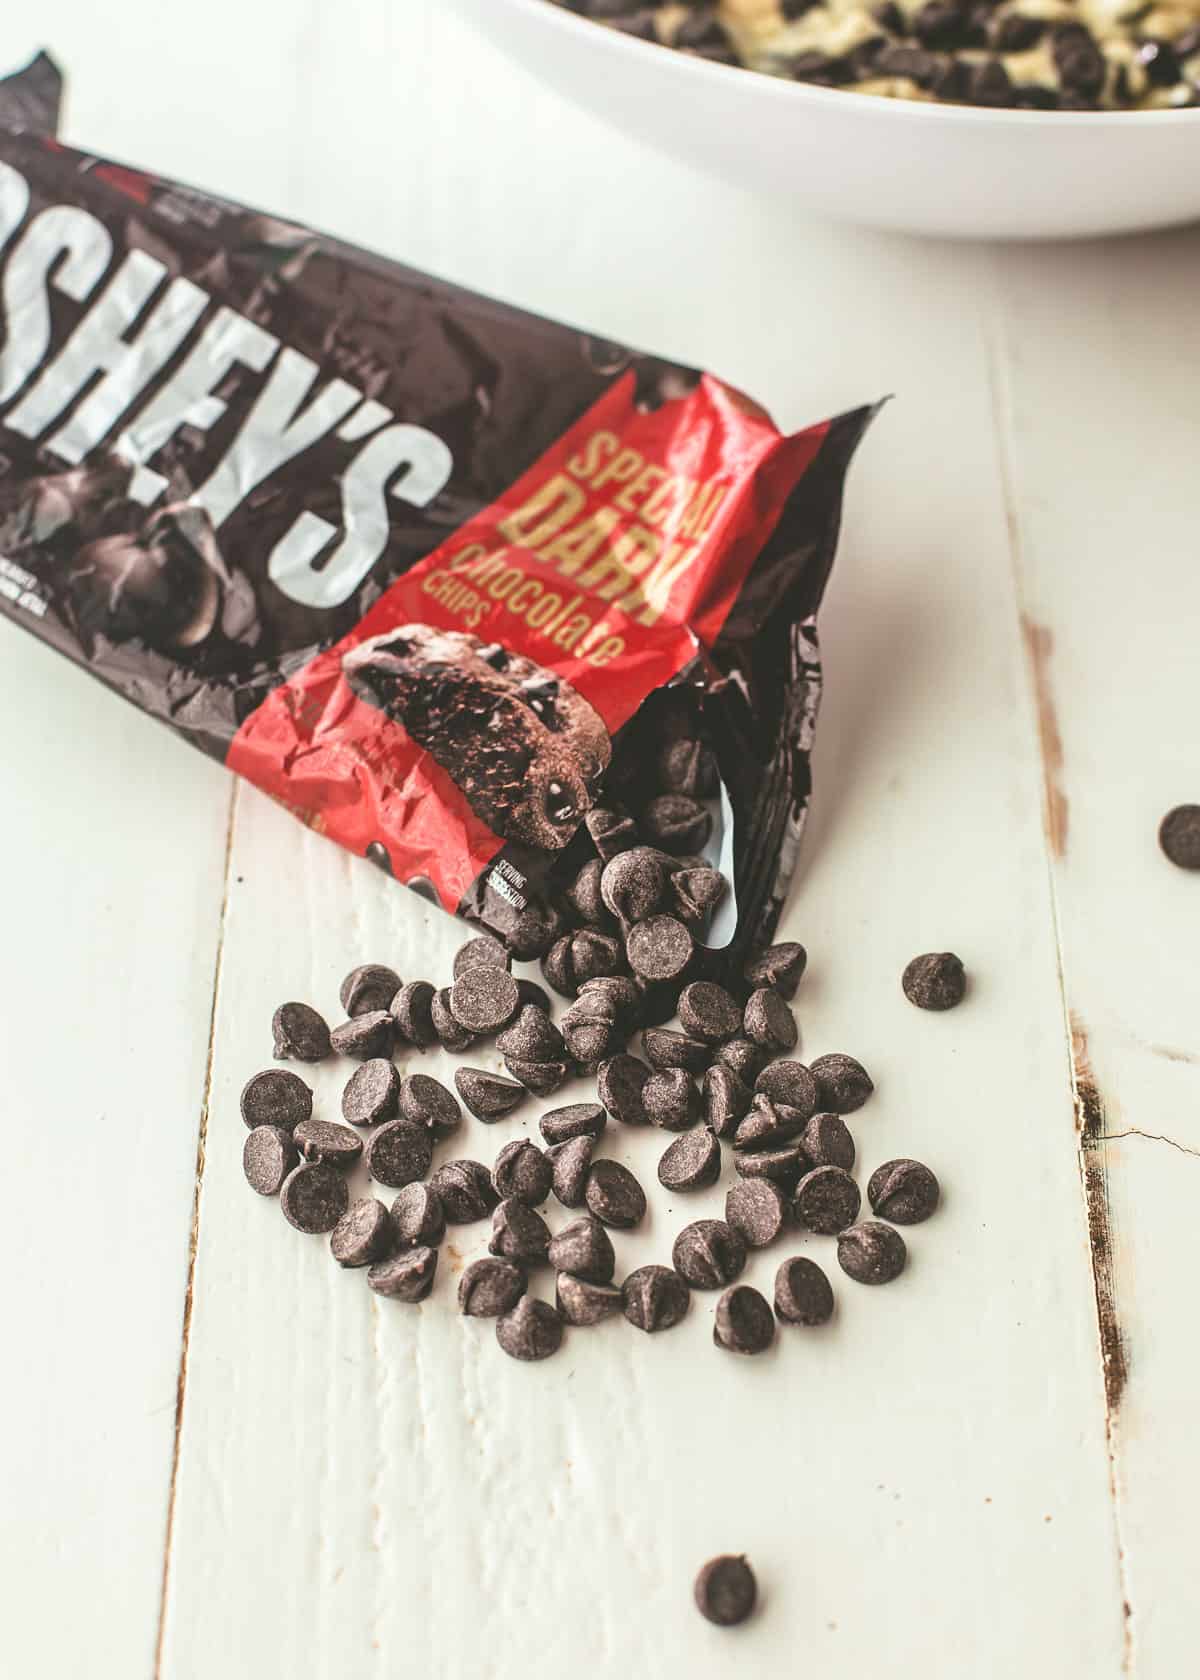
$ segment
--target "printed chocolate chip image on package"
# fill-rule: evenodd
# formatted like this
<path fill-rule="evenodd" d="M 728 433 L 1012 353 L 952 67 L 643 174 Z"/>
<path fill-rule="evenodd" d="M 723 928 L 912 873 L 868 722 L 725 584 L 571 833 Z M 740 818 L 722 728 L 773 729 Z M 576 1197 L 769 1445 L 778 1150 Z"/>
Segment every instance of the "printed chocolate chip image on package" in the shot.
<path fill-rule="evenodd" d="M 57 73 L 40 59 L 18 82 L 26 119 L 8 128 L 0 99 L 0 612 L 277 799 L 303 821 L 498 938 L 520 959 L 550 953 L 568 992 L 609 968 L 612 920 L 594 868 L 641 838 L 662 857 L 661 937 L 642 953 L 649 1008 L 659 967 L 717 952 L 731 971 L 771 937 L 794 866 L 810 790 L 809 757 L 822 683 L 815 620 L 836 545 L 845 475 L 873 406 L 784 436 L 762 409 L 718 378 L 525 313 L 378 256 L 144 171 L 68 149 L 34 130 L 31 114 L 56 115 Z M 435 997 L 434 1022 L 442 1042 L 471 1035 Z M 557 1057 L 526 1066 L 516 1067 L 537 1088 L 552 1089 Z M 578 1027 L 599 1062 L 607 1035 Z M 580 903 L 599 924 L 571 931 Z"/>

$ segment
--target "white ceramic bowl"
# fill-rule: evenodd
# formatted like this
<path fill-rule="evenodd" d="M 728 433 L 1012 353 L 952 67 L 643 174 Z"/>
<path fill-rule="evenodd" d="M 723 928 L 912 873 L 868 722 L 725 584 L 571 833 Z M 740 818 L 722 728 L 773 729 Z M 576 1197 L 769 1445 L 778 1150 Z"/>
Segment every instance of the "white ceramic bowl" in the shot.
<path fill-rule="evenodd" d="M 900 101 L 814 87 L 703 61 L 598 26 L 545 0 L 455 0 L 485 34 L 566 96 L 617 125 L 622 131 L 741 184 L 767 189 L 813 212 L 864 225 L 916 234 L 997 239 L 1057 238 L 1126 233 L 1200 219 L 1200 110 L 1102 113 L 1039 113 Z"/>

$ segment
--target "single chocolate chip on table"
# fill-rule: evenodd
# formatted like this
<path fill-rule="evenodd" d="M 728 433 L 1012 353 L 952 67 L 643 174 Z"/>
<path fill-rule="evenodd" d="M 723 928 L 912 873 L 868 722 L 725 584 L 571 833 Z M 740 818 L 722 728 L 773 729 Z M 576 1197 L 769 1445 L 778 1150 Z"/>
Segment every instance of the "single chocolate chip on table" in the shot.
<path fill-rule="evenodd" d="M 748 1179 L 731 1186 L 726 1195 L 725 1220 L 744 1240 L 749 1248 L 765 1247 L 777 1238 L 789 1221 L 789 1201 L 784 1191 L 778 1184 L 766 1179 Z"/>
<path fill-rule="evenodd" d="M 712 1054 L 711 1046 L 684 1033 L 657 1027 L 648 1027 L 642 1034 L 643 1054 L 654 1069 L 662 1071 L 672 1068 L 681 1068 L 693 1075 L 701 1075 L 708 1069 Z"/>
<path fill-rule="evenodd" d="M 573 997 L 583 983 L 592 978 L 616 975 L 622 967 L 622 953 L 619 941 L 609 935 L 585 928 L 563 936 L 555 943 L 542 961 L 542 971 L 550 985 L 563 996 Z"/>
<path fill-rule="evenodd" d="M 771 987 L 789 1000 L 794 996 L 807 964 L 807 954 L 804 946 L 796 942 L 782 942 L 772 946 L 746 963 L 743 972 L 746 980 L 752 988 Z"/>
<path fill-rule="evenodd" d="M 625 1033 L 615 1019 L 597 1014 L 574 1014 L 569 1010 L 563 1021 L 565 1047 L 581 1072 L 595 1073 L 602 1062 L 621 1052 L 626 1039 Z"/>
<path fill-rule="evenodd" d="M 280 1127 L 290 1132 L 301 1121 L 312 1116 L 313 1092 L 295 1073 L 284 1069 L 267 1069 L 251 1077 L 241 1092 L 240 1111 L 245 1124 L 251 1128 L 264 1125 Z"/>
<path fill-rule="evenodd" d="M 839 1235 L 837 1251 L 839 1263 L 846 1274 L 856 1281 L 870 1285 L 884 1284 L 898 1277 L 906 1265 L 907 1251 L 902 1235 L 889 1225 L 874 1221 L 866 1221 L 852 1226 Z"/>
<path fill-rule="evenodd" d="M 806 1118 L 816 1111 L 818 1103 L 818 1090 L 817 1081 L 810 1069 L 802 1063 L 794 1060 L 785 1060 L 773 1063 L 761 1070 L 754 1082 L 755 1091 L 768 1097 L 772 1103 L 782 1103 L 794 1110 L 802 1111 Z"/>
<path fill-rule="evenodd" d="M 620 1229 L 634 1228 L 646 1213 L 646 1198 L 643 1189 L 629 1169 L 609 1158 L 592 1163 L 586 1182 L 585 1201 L 590 1212 L 605 1224 Z"/>
<path fill-rule="evenodd" d="M 436 1247 L 442 1240 L 446 1227 L 445 1212 L 439 1195 L 431 1185 L 418 1181 L 414 1181 L 402 1188 L 392 1202 L 390 1213 L 395 1245 L 404 1247 L 423 1246 Z"/>
<path fill-rule="evenodd" d="M 539 1128 L 547 1144 L 557 1144 L 579 1136 L 599 1137 L 606 1127 L 607 1115 L 600 1103 L 583 1102 L 548 1111 L 540 1119 Z"/>
<path fill-rule="evenodd" d="M 339 999 L 348 1016 L 353 1017 L 381 1010 L 388 1010 L 402 983 L 400 977 L 387 966 L 366 963 L 351 970 L 342 982 L 339 992 Z"/>
<path fill-rule="evenodd" d="M 867 1194 L 872 1210 L 881 1218 L 895 1224 L 908 1225 L 919 1223 L 930 1217 L 937 1208 L 940 1198 L 940 1186 L 934 1173 L 920 1162 L 906 1158 L 899 1158 L 883 1164 L 870 1177 Z"/>
<path fill-rule="evenodd" d="M 615 1255 L 612 1243 L 604 1226 L 589 1213 L 573 1220 L 554 1235 L 549 1244 L 548 1257 L 550 1265 L 557 1271 L 567 1272 L 581 1280 L 605 1284 L 611 1282 L 615 1268 Z"/>
<path fill-rule="evenodd" d="M 588 1176 L 590 1172 L 595 1141 L 592 1137 L 585 1135 L 548 1148 L 547 1155 L 552 1165 L 552 1184 L 554 1195 L 561 1205 L 573 1209 L 582 1207 L 585 1203 Z"/>
<path fill-rule="evenodd" d="M 515 1139 L 500 1150 L 493 1167 L 492 1178 L 497 1195 L 502 1199 L 515 1197 L 530 1206 L 538 1206 L 546 1200 L 552 1188 L 552 1168 L 550 1160 L 537 1146 L 525 1139 Z"/>
<path fill-rule="evenodd" d="M 299 1157 L 290 1130 L 279 1126 L 262 1125 L 255 1127 L 247 1134 L 243 1149 L 243 1171 L 249 1186 L 262 1196 L 272 1196 L 278 1194 L 285 1180 L 298 1163 Z"/>
<path fill-rule="evenodd" d="M 435 993 L 430 1004 L 430 1016 L 437 1042 L 453 1053 L 460 1053 L 470 1047 L 475 1041 L 475 1035 L 461 1024 L 454 1015 L 450 1005 L 450 988 L 442 988 Z"/>
<path fill-rule="evenodd" d="M 461 1277 L 458 1290 L 459 1311 L 465 1316 L 480 1317 L 498 1317 L 512 1310 L 527 1288 L 526 1275 L 519 1266 L 508 1260 L 489 1256 L 476 1260 L 466 1267 Z"/>
<path fill-rule="evenodd" d="M 488 1247 L 491 1254 L 524 1264 L 537 1264 L 545 1261 L 550 1240 L 550 1232 L 545 1222 L 537 1212 L 516 1198 L 508 1198 L 501 1201 L 495 1209 L 492 1218 L 492 1234 Z"/>
<path fill-rule="evenodd" d="M 692 1288 L 712 1289 L 725 1287 L 737 1278 L 745 1266 L 747 1250 L 744 1237 L 724 1220 L 702 1219 L 685 1226 L 676 1237 L 672 1250 L 672 1265 Z"/>
<path fill-rule="evenodd" d="M 582 1012 L 607 1016 L 629 1033 L 639 1024 L 644 1006 L 644 996 L 639 984 L 628 975 L 618 974 L 607 976 L 596 976 L 580 985 L 574 1008 Z"/>
<path fill-rule="evenodd" d="M 749 1109 L 752 1099 L 750 1090 L 732 1069 L 722 1064 L 716 1064 L 705 1071 L 701 1089 L 702 1101 L 707 1122 L 718 1137 L 727 1138 L 734 1135 L 740 1122 Z"/>
<path fill-rule="evenodd" d="M 719 1626 L 733 1626 L 745 1621 L 754 1609 L 757 1594 L 756 1579 L 744 1556 L 722 1555 L 711 1560 L 699 1571 L 694 1586 L 694 1597 L 697 1608 L 707 1620 Z"/>
<path fill-rule="evenodd" d="M 369 1059 L 390 1057 L 394 1049 L 396 1029 L 393 1017 L 385 1010 L 362 1013 L 333 1028 L 330 1034 L 331 1047 L 335 1053 L 364 1061 Z"/>
<path fill-rule="evenodd" d="M 726 1290 L 717 1303 L 713 1332 L 714 1344 L 728 1351 L 748 1355 L 764 1352 L 770 1347 L 775 1335 L 775 1319 L 770 1306 L 760 1292 L 749 1285 L 737 1284 Z"/>
<path fill-rule="evenodd" d="M 324 1161 L 333 1166 L 350 1167 L 363 1155 L 363 1141 L 355 1132 L 340 1124 L 309 1119 L 300 1123 L 293 1133 L 294 1140 L 302 1155 L 309 1161 Z"/>
<path fill-rule="evenodd" d="M 785 1103 L 772 1101 L 765 1093 L 759 1092 L 754 1097 L 747 1112 L 736 1128 L 733 1141 L 737 1150 L 774 1149 L 803 1133 L 807 1121 L 804 1111 L 793 1108 Z"/>
<path fill-rule="evenodd" d="M 660 1265 L 647 1265 L 635 1270 L 625 1279 L 622 1290 L 624 1316 L 634 1326 L 649 1333 L 668 1329 L 679 1323 L 687 1313 L 690 1302 L 690 1292 L 684 1279 L 676 1272 Z"/>
<path fill-rule="evenodd" d="M 1174 808 L 1161 820 L 1158 836 L 1160 846 L 1166 858 L 1178 867 L 1188 870 L 1200 870 L 1200 804 L 1185 804 Z"/>
<path fill-rule="evenodd" d="M 551 1096 L 571 1077 L 572 1069 L 567 1061 L 536 1062 L 520 1060 L 509 1055 L 505 1060 L 505 1065 L 510 1075 L 529 1092 L 541 1097 Z"/>
<path fill-rule="evenodd" d="M 725 988 L 712 981 L 696 981 L 685 987 L 679 996 L 678 1009 L 680 1022 L 691 1037 L 712 1045 L 720 1044 L 740 1034 L 743 1026 L 743 1013 L 736 1000 Z"/>
<path fill-rule="evenodd" d="M 702 1127 L 685 1134 L 669 1145 L 659 1162 L 657 1171 L 660 1183 L 669 1190 L 686 1191 L 707 1188 L 716 1182 L 720 1175 L 721 1165 L 721 1146 L 710 1128 Z"/>
<path fill-rule="evenodd" d="M 515 1017 L 520 1007 L 517 983 L 507 970 L 483 962 L 466 969 L 455 981 L 450 991 L 449 1008 L 459 1025 L 476 1035 L 492 1035 L 504 1029 Z"/>
<path fill-rule="evenodd" d="M 366 1274 L 368 1285 L 376 1294 L 410 1303 L 418 1303 L 429 1295 L 435 1279 L 438 1259 L 437 1249 L 429 1247 L 415 1247 L 399 1252 L 370 1266 Z"/>
<path fill-rule="evenodd" d="M 762 1045 L 773 1053 L 784 1053 L 794 1048 L 798 1039 L 798 1030 L 791 1010 L 780 994 L 768 988 L 760 988 L 752 993 L 745 1006 L 744 1027 L 746 1035 L 753 1041 Z"/>
<path fill-rule="evenodd" d="M 461 1122 L 461 1110 L 453 1095 L 441 1082 L 430 1076 L 418 1073 L 403 1079 L 399 1097 L 399 1108 L 402 1115 L 414 1124 L 419 1125 L 440 1136 L 457 1128 Z"/>
<path fill-rule="evenodd" d="M 544 1009 L 525 1004 L 520 1010 L 516 1018 L 497 1038 L 497 1047 L 504 1056 L 527 1062 L 547 1062 L 559 1060 L 563 1057 L 564 1043 L 563 1036 Z"/>
<path fill-rule="evenodd" d="M 703 928 L 728 891 L 728 883 L 720 872 L 707 866 L 676 871 L 670 878 L 668 908 L 693 931 Z"/>
<path fill-rule="evenodd" d="M 349 1268 L 363 1267 L 385 1258 L 392 1248 L 395 1240 L 394 1228 L 387 1208 L 375 1198 L 366 1195 L 352 1203 L 331 1232 L 330 1245 L 332 1256 L 339 1265 Z"/>
<path fill-rule="evenodd" d="M 399 1035 L 404 1041 L 419 1049 L 429 1048 L 438 1041 L 432 1017 L 432 1006 L 436 995 L 435 988 L 427 981 L 419 980 L 402 985 L 392 1000 L 390 1010 Z"/>
<path fill-rule="evenodd" d="M 652 1074 L 646 1081 L 642 1095 L 642 1104 L 646 1117 L 651 1123 L 667 1130 L 682 1131 L 694 1125 L 700 1117 L 701 1107 L 699 1095 L 687 1072 L 681 1068 L 669 1068 Z"/>
<path fill-rule="evenodd" d="M 862 1107 L 874 1089 L 873 1083 L 861 1064 L 848 1055 L 836 1053 L 817 1058 L 811 1065 L 810 1070 L 816 1082 L 818 1102 L 821 1107 L 840 1114 L 853 1112 Z"/>
<path fill-rule="evenodd" d="M 649 1123 L 644 1104 L 643 1095 L 651 1070 L 637 1058 L 627 1053 L 620 1053 L 601 1064 L 598 1073 L 597 1085 L 600 1100 L 613 1118 L 626 1125 L 644 1125 Z"/>
<path fill-rule="evenodd" d="M 508 1115 L 525 1099 L 528 1090 L 519 1082 L 478 1068 L 460 1068 L 455 1071 L 454 1080 L 459 1096 L 473 1115 L 486 1122 L 496 1121 Z"/>
<path fill-rule="evenodd" d="M 664 913 L 652 916 L 630 928 L 626 940 L 626 953 L 629 965 L 635 974 L 648 981 L 663 982 L 677 979 L 685 973 L 695 952 L 691 934 L 681 921 Z"/>
<path fill-rule="evenodd" d="M 456 1160 L 441 1165 L 432 1175 L 429 1182 L 441 1200 L 448 1224 L 471 1223 L 487 1217 L 499 1201 L 488 1170 L 478 1162 L 471 1160 Z"/>
<path fill-rule="evenodd" d="M 483 934 L 468 940 L 455 954 L 452 965 L 452 975 L 456 980 L 474 966 L 484 966 L 507 970 L 510 965 L 509 953 L 503 943 L 490 935 Z"/>
<path fill-rule="evenodd" d="M 714 1063 L 727 1067 L 736 1074 L 744 1083 L 752 1086 L 769 1059 L 769 1053 L 761 1046 L 740 1034 L 718 1046 L 714 1054 Z"/>
<path fill-rule="evenodd" d="M 774 1289 L 774 1311 L 781 1322 L 811 1327 L 826 1323 L 834 1311 L 833 1291 L 823 1270 L 808 1257 L 794 1256 L 782 1262 L 776 1274 Z"/>
<path fill-rule="evenodd" d="M 553 1355 L 561 1344 L 563 1327 L 562 1320 L 556 1310 L 548 1303 L 526 1295 L 522 1297 L 511 1311 L 497 1319 L 496 1334 L 499 1345 L 509 1356 L 522 1361 L 537 1361 Z"/>
<path fill-rule="evenodd" d="M 737 1152 L 735 1156 L 735 1170 L 743 1179 L 766 1179 L 792 1190 L 809 1164 L 799 1145 L 789 1144 L 775 1149 Z"/>
<path fill-rule="evenodd" d="M 372 1179 L 388 1187 L 398 1189 L 425 1176 L 429 1171 L 432 1159 L 432 1143 L 427 1129 L 406 1119 L 398 1119 L 387 1123 L 374 1133 L 368 1141 L 365 1152 L 367 1169 Z"/>
<path fill-rule="evenodd" d="M 349 1202 L 349 1194 L 345 1178 L 333 1167 L 324 1163 L 301 1163 L 287 1176 L 281 1188 L 280 1203 L 284 1216 L 293 1227 L 307 1234 L 324 1234 L 331 1231 L 345 1212 Z"/>
<path fill-rule="evenodd" d="M 581 1327 L 593 1326 L 623 1309 L 623 1295 L 621 1289 L 610 1284 L 594 1282 L 569 1273 L 561 1272 L 556 1277 L 556 1303 L 560 1315 L 568 1324 Z"/>
<path fill-rule="evenodd" d="M 670 877 L 672 860 L 650 847 L 638 846 L 622 852 L 604 865 L 600 881 L 601 897 L 609 912 L 621 922 L 627 925 L 643 922 L 663 907 Z"/>
<path fill-rule="evenodd" d="M 611 931 L 615 925 L 613 916 L 604 900 L 601 889 L 601 880 L 605 865 L 600 858 L 592 858 L 585 863 L 575 878 L 565 889 L 564 897 L 579 922 L 602 931 Z"/>
<path fill-rule="evenodd" d="M 275 1059 L 293 1059 L 309 1062 L 321 1061 L 331 1054 L 330 1029 L 319 1013 L 308 1005 L 300 1002 L 291 1002 L 281 1005 L 275 1012 L 272 1022 Z"/>
<path fill-rule="evenodd" d="M 845 1170 L 835 1166 L 825 1166 L 812 1169 L 799 1180 L 793 1199 L 793 1215 L 800 1226 L 821 1235 L 835 1235 L 853 1224 L 861 1208 L 861 1194 L 853 1178 Z"/>
<path fill-rule="evenodd" d="M 341 1106 L 343 1117 L 348 1123 L 358 1126 L 372 1126 L 396 1117 L 399 1111 L 401 1077 L 395 1065 L 387 1058 L 374 1058 L 364 1062 L 351 1077 L 342 1093 Z"/>
<path fill-rule="evenodd" d="M 905 968 L 902 978 L 902 988 L 907 999 L 921 1009 L 931 1011 L 945 1011 L 958 1005 L 963 999 L 966 989 L 966 975 L 962 960 L 950 952 L 924 954 L 913 958 Z"/>
<path fill-rule="evenodd" d="M 801 1147 L 813 1166 L 837 1166 L 849 1171 L 853 1168 L 856 1156 L 854 1139 L 840 1116 L 830 1113 L 819 1113 L 811 1117 L 800 1136 Z"/>

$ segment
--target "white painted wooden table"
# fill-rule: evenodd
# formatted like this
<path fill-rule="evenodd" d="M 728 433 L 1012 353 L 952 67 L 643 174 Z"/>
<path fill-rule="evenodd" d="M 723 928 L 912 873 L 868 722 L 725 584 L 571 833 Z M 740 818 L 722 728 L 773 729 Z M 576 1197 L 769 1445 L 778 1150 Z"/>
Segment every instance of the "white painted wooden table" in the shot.
<path fill-rule="evenodd" d="M 853 474 L 842 550 L 822 621 L 830 684 L 819 736 L 815 819 L 787 926 L 813 953 L 799 1000 L 805 1052 L 851 1048 L 874 1070 L 879 1093 L 856 1124 L 864 1166 L 911 1151 L 942 1175 L 945 1210 L 913 1234 L 911 1272 L 886 1292 L 843 1287 L 829 1332 L 784 1334 L 766 1360 L 735 1363 L 709 1347 L 709 1299 L 669 1338 L 579 1332 L 548 1366 L 519 1368 L 452 1310 L 453 1273 L 482 1231 L 446 1249 L 436 1295 L 417 1311 L 379 1303 L 241 1184 L 237 1089 L 268 1058 L 270 1008 L 292 994 L 335 1010 L 337 977 L 362 958 L 421 973 L 445 969 L 457 931 L 416 899 L 320 841 L 12 628 L 0 623 L 0 845 L 7 886 L 0 978 L 5 1166 L 0 1673 L 35 1680 L 435 1677 L 761 1675 L 1177 1680 L 1194 1672 L 1195 1387 L 1200 1127 L 1200 882 L 1168 868 L 1153 843 L 1161 811 L 1200 794 L 1196 500 L 1199 232 L 1059 250 L 948 248 L 836 232 L 631 147 L 480 47 L 432 0 L 211 0 L 201 9 L 8 0 L 0 17 L 0 61 L 45 41 L 73 70 L 67 137 L 270 207 L 512 299 L 720 371 L 793 426 L 895 390 Z M 749 1551 L 765 1590 L 762 1615 L 734 1637 L 703 1625 L 688 1602 L 694 1567 L 723 1548 Z M 910 954 L 947 945 L 963 953 L 976 980 L 969 1006 L 948 1018 L 918 1016 L 896 984 Z M 681 1207 L 621 1246 L 624 1260 L 663 1256 Z M 620 1136 L 619 1154 L 649 1169 L 658 1139 Z M 513 1120 L 476 1144 L 485 1157 L 531 1122 Z M 767 1284 L 780 1254 L 765 1252 L 749 1275 Z"/>

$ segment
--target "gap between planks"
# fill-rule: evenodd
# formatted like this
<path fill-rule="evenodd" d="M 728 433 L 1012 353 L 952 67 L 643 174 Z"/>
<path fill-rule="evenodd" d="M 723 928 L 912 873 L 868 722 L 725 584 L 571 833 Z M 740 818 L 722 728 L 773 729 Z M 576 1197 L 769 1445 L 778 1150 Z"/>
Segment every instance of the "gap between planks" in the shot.
<path fill-rule="evenodd" d="M 1106 1133 L 1104 1104 L 1090 1062 L 1086 1029 L 1071 1008 L 1056 869 L 1066 852 L 1069 812 L 1062 776 L 1063 752 L 1050 667 L 1054 644 L 1053 631 L 1037 622 L 1028 609 L 1027 569 L 1011 436 L 1012 401 L 1007 371 L 1001 258 L 991 255 L 991 279 L 983 325 L 987 372 L 1018 630 L 1025 664 L 1026 686 L 1041 773 L 1044 847 L 1067 1060 L 1075 1122 L 1077 1159 L 1084 1209 L 1103 1385 L 1105 1434 L 1122 1614 L 1122 1675 L 1135 1673 L 1134 1608 L 1123 1525 L 1121 1487 L 1120 1405 L 1129 1371 L 1114 1269 L 1112 1217 L 1108 1192 L 1109 1140 L 1123 1134 Z"/>
<path fill-rule="evenodd" d="M 185 1405 L 202 1187 L 204 1177 L 218 1005 L 230 891 L 239 782 L 231 779 L 225 846 L 224 868 L 213 974 L 208 1041 L 198 1128 L 194 1186 L 189 1233 L 187 1268 L 181 1326 L 180 1354 L 176 1390 L 174 1433 L 164 1535 L 159 1608 L 153 1671 L 154 1680 L 161 1680 L 170 1582 L 170 1568 L 179 1476 L 182 1429 Z"/>

